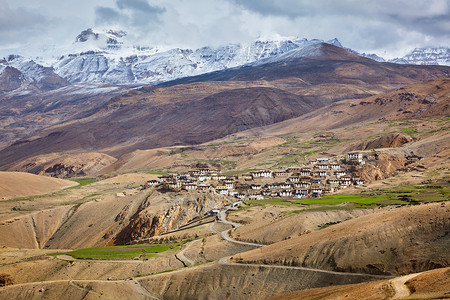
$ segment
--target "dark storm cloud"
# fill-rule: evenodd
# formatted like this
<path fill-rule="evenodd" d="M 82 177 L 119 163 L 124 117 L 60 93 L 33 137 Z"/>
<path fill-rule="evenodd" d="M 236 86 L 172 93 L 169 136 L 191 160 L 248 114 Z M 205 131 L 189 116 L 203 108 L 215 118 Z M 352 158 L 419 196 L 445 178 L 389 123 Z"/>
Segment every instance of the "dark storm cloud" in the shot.
<path fill-rule="evenodd" d="M 109 24 L 117 22 L 120 22 L 121 16 L 119 12 L 114 9 L 107 7 L 97 7 L 95 11 L 97 22 L 103 24 Z"/>
<path fill-rule="evenodd" d="M 160 14 L 164 13 L 166 9 L 156 6 L 152 6 L 145 0 L 116 0 L 114 8 L 101 6 L 96 7 L 95 11 L 96 19 L 96 24 L 108 25 L 109 24 L 121 24 L 125 26 L 146 27 L 150 24 L 156 23 Z"/>

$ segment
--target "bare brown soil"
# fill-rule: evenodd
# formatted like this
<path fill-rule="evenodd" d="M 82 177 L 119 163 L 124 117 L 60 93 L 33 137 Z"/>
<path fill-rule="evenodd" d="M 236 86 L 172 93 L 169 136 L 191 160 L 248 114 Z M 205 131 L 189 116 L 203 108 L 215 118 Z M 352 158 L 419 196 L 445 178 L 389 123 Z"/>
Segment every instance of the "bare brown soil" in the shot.
<path fill-rule="evenodd" d="M 296 299 L 334 299 L 338 300 L 343 299 L 365 299 L 369 300 L 382 299 L 397 299 L 396 290 L 392 284 L 393 280 L 383 280 L 374 282 L 346 285 L 304 290 L 268 298 L 269 300 Z M 409 294 L 412 295 L 405 299 L 446 299 L 449 297 L 450 283 L 450 274 L 449 267 L 420 273 L 405 282 Z"/>
<path fill-rule="evenodd" d="M 238 240 L 252 242 L 262 244 L 270 244 L 289 239 L 295 238 L 302 235 L 311 233 L 313 231 L 318 230 L 321 225 L 332 222 L 342 222 L 354 218 L 374 213 L 381 210 L 380 208 L 373 209 L 343 210 L 308 212 L 303 212 L 297 207 L 287 209 L 287 208 L 272 206 L 255 207 L 230 214 L 228 219 L 244 224 L 240 227 L 232 231 L 231 236 Z"/>
<path fill-rule="evenodd" d="M 19 172 L 0 172 L 0 201 L 13 198 L 22 197 L 33 195 L 40 195 L 52 192 L 64 188 L 77 185 L 77 183 L 72 181 L 64 180 L 42 176 L 39 176 L 27 173 Z"/>
<path fill-rule="evenodd" d="M 280 242 L 255 250 L 237 255 L 233 260 L 239 262 L 274 264 L 313 267 L 320 269 L 378 274 L 406 274 L 446 266 L 450 263 L 446 249 L 449 239 L 447 233 L 450 225 L 448 218 L 448 203 L 434 203 L 380 212 L 352 219 L 336 225 L 305 235 Z"/>
<path fill-rule="evenodd" d="M 114 163 L 117 159 L 102 153 L 83 153 L 79 154 L 75 153 L 67 153 L 63 154 L 59 153 L 52 153 L 54 154 L 43 155 L 32 157 L 22 162 L 11 167 L 10 170 L 27 172 L 36 174 L 61 178 L 79 177 L 88 176 L 97 176 L 101 170 Z"/>
<path fill-rule="evenodd" d="M 412 141 L 412 139 L 410 136 L 403 134 L 399 133 L 401 134 L 391 134 L 378 138 L 374 140 L 363 143 L 362 143 L 358 145 L 352 149 L 348 149 L 351 151 L 360 150 L 367 150 L 381 148 L 394 148 L 402 146 L 404 144 L 408 143 Z"/>
<path fill-rule="evenodd" d="M 217 205 L 227 203 L 227 198 L 213 199 L 194 193 L 187 194 L 138 189 L 139 185 L 158 176 L 144 173 L 115 174 L 137 170 L 184 171 L 198 164 L 222 166 L 224 171 L 246 172 L 250 169 L 281 168 L 318 157 L 340 155 L 361 144 L 374 144 L 380 161 L 378 170 L 361 168 L 361 177 L 382 179 L 344 192 L 348 193 L 448 179 L 449 139 L 448 101 L 449 81 L 441 79 L 365 99 L 342 101 L 320 112 L 265 127 L 231 134 L 226 137 L 195 146 L 162 147 L 158 149 L 129 151 L 118 159 L 96 153 L 39 156 L 36 166 L 55 166 L 54 162 L 77 167 L 84 158 L 92 164 L 83 168 L 90 174 L 105 174 L 108 178 L 82 187 L 58 191 L 28 200 L 0 201 L 0 242 L 13 248 L 0 248 L 0 273 L 11 277 L 15 285 L 0 288 L 0 298 L 25 298 L 36 299 L 69 297 L 75 299 L 154 298 L 173 299 L 259 299 L 301 290 L 304 297 L 378 299 L 404 295 L 409 290 L 417 298 L 447 297 L 448 288 L 448 269 L 439 269 L 412 277 L 357 284 L 374 278 L 364 274 L 408 274 L 450 265 L 447 248 L 449 243 L 448 202 L 397 208 L 350 210 L 344 205 L 332 211 L 303 212 L 301 207 L 269 205 L 240 210 L 229 214 L 229 220 L 240 223 L 241 227 L 232 231 L 231 236 L 236 239 L 270 245 L 254 250 L 253 246 L 231 243 L 220 238 L 220 232 L 231 227 L 222 223 L 201 223 L 197 218 Z M 344 91 L 346 95 L 362 93 L 366 96 L 404 83 L 399 76 L 389 86 L 353 85 L 348 82 L 308 86 L 298 78 L 256 82 L 193 83 L 165 88 L 145 88 L 115 99 L 108 108 L 113 111 L 138 103 L 153 94 L 160 104 L 175 103 L 182 106 L 184 101 L 202 101 L 210 92 L 210 88 L 219 93 L 253 85 L 287 90 L 290 94 L 319 95 L 327 102 L 337 100 L 330 94 Z M 118 261 L 67 261 L 45 255 L 59 250 L 148 241 L 183 240 L 195 239 L 182 247 L 182 254 L 138 260 Z M 378 75 L 360 65 L 344 65 L 336 71 L 350 77 L 356 74 L 365 80 Z M 411 152 L 425 158 L 406 166 L 410 170 L 397 171 Z M 403 131 L 413 140 L 402 144 L 399 137 Z M 119 153 L 127 143 L 104 149 Z M 179 231 L 163 234 L 187 223 L 193 225 Z M 318 230 L 320 225 L 333 222 L 342 223 Z M 304 266 L 314 270 L 289 268 L 291 266 Z M 373 154 L 373 150 L 362 150 L 363 155 Z M 240 265 L 228 263 L 227 256 Z M 330 286 L 334 287 L 317 290 L 304 290 Z M 107 110 L 100 113 L 110 115 Z M 261 264 L 252 266 L 245 263 Z"/>

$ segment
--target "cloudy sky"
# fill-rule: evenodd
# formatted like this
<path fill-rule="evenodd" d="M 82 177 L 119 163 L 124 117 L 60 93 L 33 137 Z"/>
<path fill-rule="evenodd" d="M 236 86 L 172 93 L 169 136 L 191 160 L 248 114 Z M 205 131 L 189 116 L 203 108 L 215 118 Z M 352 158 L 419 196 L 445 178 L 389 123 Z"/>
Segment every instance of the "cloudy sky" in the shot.
<path fill-rule="evenodd" d="M 72 43 L 79 32 L 90 27 L 123 29 L 129 33 L 130 38 L 141 44 L 196 48 L 206 45 L 216 46 L 228 43 L 283 36 L 328 40 L 337 37 L 344 46 L 363 52 L 375 53 L 387 58 L 402 56 L 416 47 L 435 46 L 450 46 L 450 0 L 268 0 L 72 0 L 0 0 L 0 54 L 16 48 L 38 48 L 44 45 L 59 45 Z"/>

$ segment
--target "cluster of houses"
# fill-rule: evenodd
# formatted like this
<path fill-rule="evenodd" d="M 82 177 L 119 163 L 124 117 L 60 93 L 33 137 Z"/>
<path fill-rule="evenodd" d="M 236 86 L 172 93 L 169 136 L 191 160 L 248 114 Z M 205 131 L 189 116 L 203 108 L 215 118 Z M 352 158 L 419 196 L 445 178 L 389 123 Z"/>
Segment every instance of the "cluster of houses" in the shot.
<path fill-rule="evenodd" d="M 202 191 L 232 196 L 238 199 L 246 200 L 272 198 L 306 198 L 319 197 L 327 193 L 347 188 L 352 185 L 362 185 L 366 182 L 360 178 L 355 176 L 353 170 L 355 165 L 365 164 L 362 153 L 349 153 L 338 162 L 325 158 L 318 158 L 314 161 L 309 162 L 306 166 L 293 166 L 283 170 L 265 170 L 255 171 L 238 176 L 227 176 L 216 170 L 206 168 L 189 171 L 183 174 L 173 174 L 165 176 L 159 176 L 157 180 L 147 181 L 146 187 L 155 186 L 172 191 Z"/>

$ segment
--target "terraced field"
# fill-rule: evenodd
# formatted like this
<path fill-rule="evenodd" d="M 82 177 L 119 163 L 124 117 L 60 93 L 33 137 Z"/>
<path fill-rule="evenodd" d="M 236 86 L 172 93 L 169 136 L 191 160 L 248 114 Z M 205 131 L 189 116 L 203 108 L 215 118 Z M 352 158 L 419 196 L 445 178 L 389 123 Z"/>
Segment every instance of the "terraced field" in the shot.
<path fill-rule="evenodd" d="M 181 245 L 185 244 L 187 241 L 164 244 L 144 244 L 136 245 L 118 246 L 102 247 L 88 248 L 62 253 L 53 253 L 48 255 L 54 256 L 67 255 L 77 259 L 85 259 L 106 260 L 121 259 L 119 260 L 128 259 L 138 259 L 148 257 L 158 257 L 172 255 L 178 251 Z"/>

